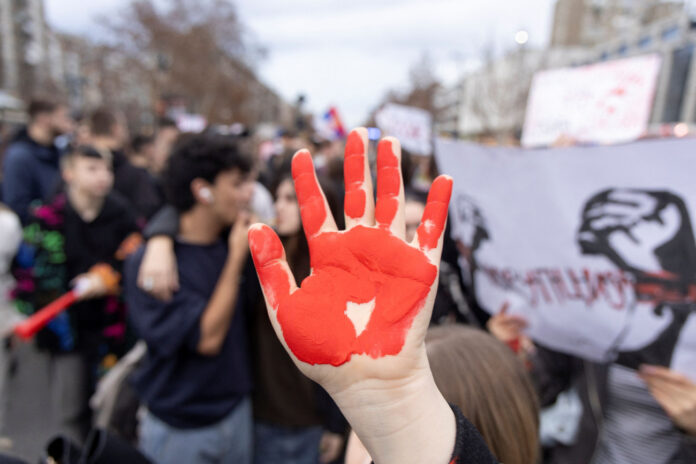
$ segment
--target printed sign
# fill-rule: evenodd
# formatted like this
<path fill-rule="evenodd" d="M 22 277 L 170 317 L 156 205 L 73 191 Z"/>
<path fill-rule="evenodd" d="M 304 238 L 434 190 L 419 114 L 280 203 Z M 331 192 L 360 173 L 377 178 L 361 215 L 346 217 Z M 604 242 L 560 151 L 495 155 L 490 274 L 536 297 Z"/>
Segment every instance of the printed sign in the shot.
<path fill-rule="evenodd" d="M 637 57 L 606 62 L 582 67 L 555 69 L 538 72 L 533 79 L 529 97 L 522 139 L 523 146 L 530 147 L 549 146 L 561 137 L 568 137 L 584 143 L 610 144 L 632 141 L 644 134 L 650 117 L 661 59 L 658 55 L 646 55 Z"/>
<path fill-rule="evenodd" d="M 382 131 L 384 136 L 393 136 L 399 139 L 402 147 L 414 154 L 426 156 L 432 154 L 432 118 L 429 112 L 418 108 L 411 107 L 390 103 L 385 105 L 376 113 L 375 118 L 377 125 Z"/>
<path fill-rule="evenodd" d="M 487 147 L 462 142 L 437 140 L 436 153 L 439 169 L 455 178 L 450 213 L 453 237 L 459 250 L 464 277 L 484 310 L 495 314 L 506 301 L 511 312 L 523 315 L 529 323 L 529 335 L 545 346 L 596 361 L 614 361 L 633 367 L 646 363 L 665 365 L 696 378 L 696 239 L 693 226 L 696 215 L 696 183 L 692 180 L 696 165 L 696 139 L 642 141 L 624 145 L 535 150 Z"/>

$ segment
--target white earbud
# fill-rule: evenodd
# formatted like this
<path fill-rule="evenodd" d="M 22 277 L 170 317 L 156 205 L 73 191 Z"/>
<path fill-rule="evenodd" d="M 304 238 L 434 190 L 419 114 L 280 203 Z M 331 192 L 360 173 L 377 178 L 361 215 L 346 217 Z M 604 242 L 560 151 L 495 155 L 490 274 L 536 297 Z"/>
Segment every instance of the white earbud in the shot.
<path fill-rule="evenodd" d="M 202 187 L 199 192 L 201 196 L 204 200 L 209 203 L 213 201 L 214 200 L 214 196 L 212 192 L 209 188 L 205 187 Z"/>

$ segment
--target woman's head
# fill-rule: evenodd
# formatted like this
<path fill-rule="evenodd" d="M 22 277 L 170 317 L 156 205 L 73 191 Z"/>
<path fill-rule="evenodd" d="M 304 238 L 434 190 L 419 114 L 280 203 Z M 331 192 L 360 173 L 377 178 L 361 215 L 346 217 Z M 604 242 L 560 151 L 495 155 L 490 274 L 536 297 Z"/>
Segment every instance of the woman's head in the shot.
<path fill-rule="evenodd" d="M 469 420 L 475 425 L 498 460 L 507 464 L 527 464 L 536 462 L 538 455 L 539 408 L 535 391 L 522 363 L 507 346 L 485 332 L 458 325 L 433 327 L 427 332 L 426 343 L 429 362 L 437 385 L 447 401 L 458 406 Z"/>
<path fill-rule="evenodd" d="M 274 192 L 275 200 L 274 204 L 276 217 L 276 228 L 279 235 L 287 237 L 298 234 L 301 230 L 302 226 L 300 216 L 300 211 L 291 177 L 284 177 L 278 184 Z"/>
<path fill-rule="evenodd" d="M 299 206 L 295 192 L 293 181 L 289 172 L 279 176 L 274 184 L 272 191 L 274 198 L 274 204 L 276 216 L 276 229 L 280 237 L 289 237 L 297 235 L 302 232 L 302 226 Z M 329 181 L 320 177 L 319 183 L 326 198 L 329 208 L 333 215 L 339 228 L 343 228 L 343 212 L 334 185 Z"/>

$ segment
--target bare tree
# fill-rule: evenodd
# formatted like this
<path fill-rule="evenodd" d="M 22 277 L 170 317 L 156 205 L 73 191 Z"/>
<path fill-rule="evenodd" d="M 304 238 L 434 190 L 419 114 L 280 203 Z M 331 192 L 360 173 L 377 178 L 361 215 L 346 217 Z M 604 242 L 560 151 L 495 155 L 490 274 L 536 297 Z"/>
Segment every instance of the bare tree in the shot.
<path fill-rule="evenodd" d="M 433 117 L 436 118 L 440 109 L 436 103 L 436 94 L 442 85 L 433 71 L 434 66 L 428 53 L 423 53 L 417 62 L 414 63 L 409 72 L 409 87 L 405 92 L 401 92 L 394 90 L 389 90 L 375 110 L 371 112 L 371 116 L 365 124 L 374 125 L 374 113 L 386 103 L 395 103 L 419 108 L 430 112 Z"/>
<path fill-rule="evenodd" d="M 465 76 L 461 83 L 462 99 L 462 117 L 471 119 L 475 121 L 465 121 L 464 127 L 476 128 L 475 132 L 482 136 L 494 136 L 499 142 L 510 137 L 518 138 L 526 111 L 526 106 L 533 75 L 542 66 L 541 55 L 522 47 L 498 57 L 490 43 L 482 49 L 481 67 L 476 71 Z"/>
<path fill-rule="evenodd" d="M 244 109 L 253 93 L 250 87 L 259 84 L 251 65 L 263 54 L 260 48 L 249 45 L 245 39 L 244 29 L 232 2 L 224 0 L 170 0 L 166 8 L 159 7 L 160 3 L 153 0 L 132 0 L 114 19 L 105 19 L 108 29 L 114 34 L 115 46 L 136 63 L 141 75 L 146 76 L 149 81 L 151 104 L 156 105 L 161 98 L 174 98 L 185 102 L 190 109 L 203 115 L 211 122 L 225 123 L 234 122 L 253 123 Z"/>

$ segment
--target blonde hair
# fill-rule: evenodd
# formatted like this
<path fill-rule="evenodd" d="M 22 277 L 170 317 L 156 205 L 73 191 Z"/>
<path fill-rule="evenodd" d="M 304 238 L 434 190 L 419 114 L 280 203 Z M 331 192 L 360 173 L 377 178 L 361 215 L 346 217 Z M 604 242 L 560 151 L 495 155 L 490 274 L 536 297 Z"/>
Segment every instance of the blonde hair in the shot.
<path fill-rule="evenodd" d="M 486 332 L 459 325 L 447 325 L 429 329 L 426 339 L 428 358 L 436 384 L 447 401 L 458 406 L 466 417 L 476 426 L 492 452 L 500 462 L 507 464 L 534 464 L 539 456 L 539 409 L 537 396 L 523 364 L 508 347 Z"/>

